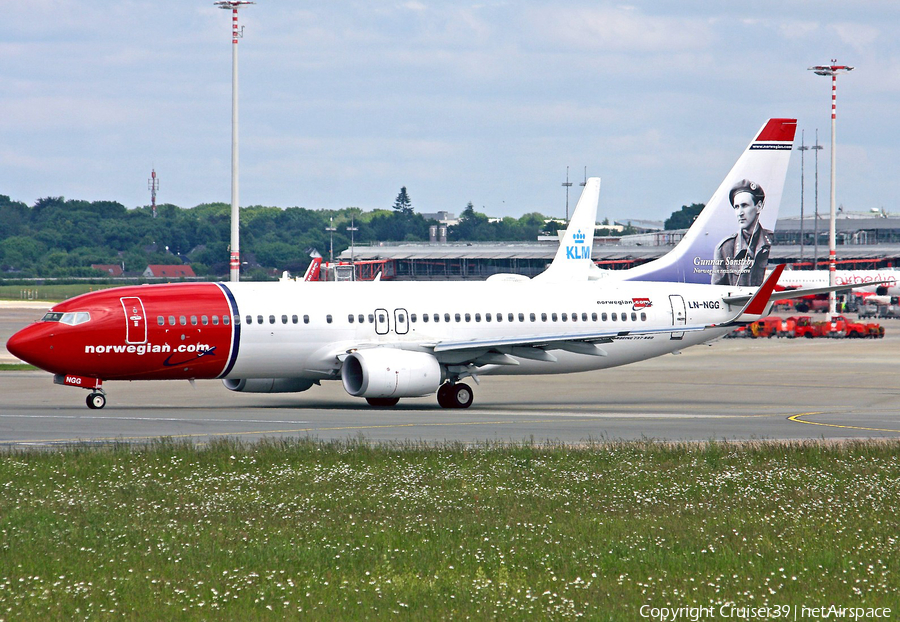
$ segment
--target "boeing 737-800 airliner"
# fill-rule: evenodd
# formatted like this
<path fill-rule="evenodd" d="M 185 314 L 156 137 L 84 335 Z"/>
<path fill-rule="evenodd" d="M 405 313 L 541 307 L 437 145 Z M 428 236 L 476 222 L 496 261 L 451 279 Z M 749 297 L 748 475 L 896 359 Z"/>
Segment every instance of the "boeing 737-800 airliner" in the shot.
<path fill-rule="evenodd" d="M 558 253 L 546 274 L 526 282 L 371 282 L 323 283 L 295 281 L 145 285 L 92 292 L 55 305 L 42 319 L 16 333 L 7 344 L 9 352 L 53 374 L 58 384 L 90 389 L 87 406 L 100 409 L 107 403 L 103 382 L 117 380 L 223 379 L 227 389 L 246 392 L 302 392 L 325 380 L 340 380 L 349 395 L 366 398 L 371 405 L 391 406 L 401 398 L 436 394 L 442 408 L 468 408 L 474 395 L 463 379 L 502 374 L 557 374 L 613 367 L 666 354 L 721 337 L 735 326 L 760 318 L 777 298 L 794 298 L 810 291 L 773 292 L 781 266 L 763 283 L 746 281 L 767 259 L 768 236 L 775 222 L 795 130 L 795 119 L 770 119 L 757 134 L 679 246 L 669 254 L 617 279 L 592 280 L 588 229 L 593 232 L 594 218 L 600 187 L 599 178 L 589 179 Z M 752 226 L 739 204 L 752 204 Z"/>

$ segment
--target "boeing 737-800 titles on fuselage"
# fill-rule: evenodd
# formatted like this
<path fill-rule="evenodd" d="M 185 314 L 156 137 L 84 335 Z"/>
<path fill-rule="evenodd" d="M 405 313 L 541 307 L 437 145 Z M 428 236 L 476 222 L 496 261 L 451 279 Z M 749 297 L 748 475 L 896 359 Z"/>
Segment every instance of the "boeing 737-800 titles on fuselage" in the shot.
<path fill-rule="evenodd" d="M 740 283 L 741 275 L 750 273 L 775 219 L 796 126 L 795 120 L 772 119 L 761 129 L 678 248 L 634 276 L 645 280 L 589 280 L 590 249 L 575 217 L 545 277 L 526 282 L 375 282 L 320 283 L 300 281 L 167 284 L 117 288 L 86 294 L 58 304 L 39 321 L 19 331 L 7 342 L 9 352 L 55 375 L 56 383 L 90 389 L 87 406 L 101 409 L 107 400 L 101 383 L 112 380 L 222 379 L 229 390 L 248 392 L 301 392 L 325 380 L 341 380 L 348 394 L 365 398 L 373 405 L 390 406 L 402 398 L 437 393 L 438 404 L 447 408 L 469 407 L 473 392 L 461 379 L 503 374 L 557 374 L 613 367 L 666 354 L 721 337 L 734 327 L 763 316 L 776 298 L 793 298 L 810 292 L 801 290 L 772 294 L 782 267 L 763 283 Z M 739 252 L 741 234 L 730 195 L 745 193 L 753 200 L 765 190 L 765 209 L 757 208 L 761 223 Z M 595 211 L 601 182 L 596 177 L 587 181 L 576 212 Z M 724 273 L 735 283 L 715 284 Z"/>

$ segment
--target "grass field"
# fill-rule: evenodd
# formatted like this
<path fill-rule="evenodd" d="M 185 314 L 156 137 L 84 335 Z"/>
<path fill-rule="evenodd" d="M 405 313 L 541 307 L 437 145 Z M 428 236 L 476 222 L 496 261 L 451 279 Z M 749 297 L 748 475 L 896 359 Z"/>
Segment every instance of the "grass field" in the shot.
<path fill-rule="evenodd" d="M 894 442 L 707 444 L 612 443 L 575 448 L 552 445 L 386 445 L 269 440 L 253 445 L 224 440 L 205 447 L 161 441 L 148 447 L 116 446 L 6 450 L 0 464 L 0 619 L 97 619 L 528 620 L 545 619 L 640 620 L 640 606 L 811 606 L 900 607 L 900 520 L 900 444 Z"/>
<path fill-rule="evenodd" d="M 0 299 L 7 300 L 34 300 L 55 302 L 65 300 L 87 292 L 119 286 L 119 284 L 85 283 L 74 283 L 70 284 L 24 285 L 0 285 Z"/>

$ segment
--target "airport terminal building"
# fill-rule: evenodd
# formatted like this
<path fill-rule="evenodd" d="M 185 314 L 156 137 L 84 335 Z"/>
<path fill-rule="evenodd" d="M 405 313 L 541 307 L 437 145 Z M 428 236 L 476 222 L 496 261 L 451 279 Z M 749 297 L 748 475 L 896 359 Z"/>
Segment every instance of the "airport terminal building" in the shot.
<path fill-rule="evenodd" d="M 341 253 L 340 262 L 354 262 L 357 280 L 371 280 L 380 272 L 384 279 L 403 280 L 484 279 L 496 273 L 513 273 L 531 277 L 542 272 L 554 257 L 559 244 L 554 237 L 532 242 L 446 242 L 439 239 L 426 243 L 380 243 L 369 246 L 356 246 Z M 840 269 L 875 269 L 900 266 L 900 217 L 851 216 L 836 219 L 836 251 Z M 818 229 L 813 218 L 788 217 L 778 220 L 770 259 L 775 263 L 788 263 L 797 269 L 828 268 L 828 221 L 819 217 Z M 605 269 L 627 269 L 658 258 L 670 251 L 682 238 L 686 230 L 661 230 L 628 236 L 595 238 L 591 256 L 599 267 Z"/>

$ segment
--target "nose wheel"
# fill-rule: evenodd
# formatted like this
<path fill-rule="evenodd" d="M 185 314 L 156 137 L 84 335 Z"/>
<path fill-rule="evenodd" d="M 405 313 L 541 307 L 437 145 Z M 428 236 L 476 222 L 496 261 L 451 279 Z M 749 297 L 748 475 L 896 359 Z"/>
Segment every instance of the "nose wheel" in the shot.
<path fill-rule="evenodd" d="M 472 390 L 467 384 L 461 383 L 448 383 L 442 384 L 437 393 L 437 399 L 440 406 L 444 408 L 467 408 L 472 404 L 474 396 Z"/>
<path fill-rule="evenodd" d="M 104 394 L 99 392 L 93 392 L 87 396 L 86 401 L 88 408 L 93 409 L 102 409 L 106 404 L 106 398 Z"/>

